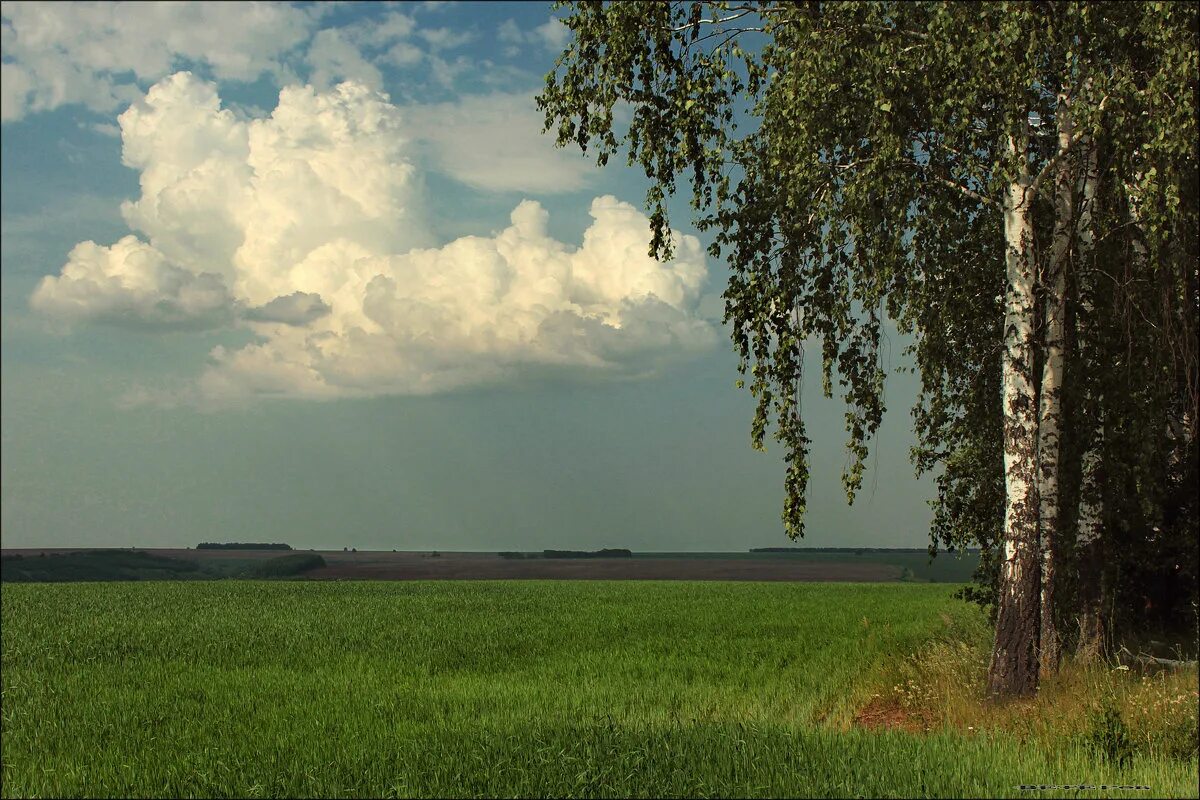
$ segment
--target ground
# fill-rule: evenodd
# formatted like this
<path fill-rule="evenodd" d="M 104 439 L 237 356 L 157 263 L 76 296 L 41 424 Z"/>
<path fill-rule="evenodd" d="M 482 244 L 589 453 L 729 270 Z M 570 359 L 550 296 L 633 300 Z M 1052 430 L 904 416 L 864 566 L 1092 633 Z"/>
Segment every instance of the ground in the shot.
<path fill-rule="evenodd" d="M 473 552 L 395 552 L 373 551 L 348 552 L 340 551 L 315 551 L 325 559 L 327 566 L 304 573 L 306 578 L 319 580 L 354 579 L 391 580 L 462 579 L 565 579 L 692 580 L 892 582 L 902 578 L 902 566 L 871 562 L 855 563 L 852 555 L 845 561 L 812 561 L 780 556 L 747 557 L 743 554 L 701 554 L 705 557 L 645 557 L 590 559 L 504 559 L 495 553 Z M 276 558 L 287 553 L 279 550 L 210 550 L 138 548 L 146 553 L 201 562 Z M 0 553 L 4 557 L 73 552 L 70 548 L 4 549 Z"/>

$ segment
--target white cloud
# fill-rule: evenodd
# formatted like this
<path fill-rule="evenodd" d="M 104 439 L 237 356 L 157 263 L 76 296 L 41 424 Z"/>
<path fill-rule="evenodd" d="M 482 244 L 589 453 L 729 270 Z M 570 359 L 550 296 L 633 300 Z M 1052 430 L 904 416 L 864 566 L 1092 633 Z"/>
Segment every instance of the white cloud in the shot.
<path fill-rule="evenodd" d="M 125 163 L 141 172 L 142 197 L 122 207 L 126 220 L 145 240 L 130 235 L 108 248 L 87 241 L 75 247 L 60 275 L 44 278 L 30 302 L 36 309 L 61 318 L 160 327 L 204 327 L 237 320 L 258 335 L 258 341 L 238 350 L 216 349 L 188 396 L 200 405 L 234 403 L 258 396 L 333 397 L 437 392 L 553 370 L 630 376 L 715 343 L 715 327 L 698 313 L 707 272 L 699 240 L 675 233 L 676 259 L 663 265 L 647 257 L 649 223 L 639 210 L 608 195 L 592 201 L 592 223 L 577 248 L 556 240 L 547 233 L 548 212 L 528 199 L 515 207 L 508 227 L 491 236 L 467 236 L 438 247 L 426 237 L 420 179 L 411 165 L 401 111 L 361 84 L 343 84 L 328 92 L 296 87 L 284 89 L 270 118 L 243 120 L 221 107 L 214 86 L 182 72 L 163 80 L 120 117 Z M 156 393 L 141 390 L 129 403 L 152 401 Z"/>
<path fill-rule="evenodd" d="M 96 112 L 108 112 L 141 94 L 135 82 L 155 80 L 171 72 L 180 61 L 208 65 L 217 79 L 251 81 L 265 72 L 281 74 L 283 57 L 308 37 L 318 15 L 290 5 L 275 3 L 124 2 L 87 4 L 65 3 L 4 3 L 2 7 L 4 64 L 0 117 L 5 122 L 22 118 L 27 113 L 51 109 L 68 104 L 81 104 Z"/>
<path fill-rule="evenodd" d="M 513 19 L 507 19 L 497 27 L 497 38 L 510 46 L 504 50 L 506 56 L 512 57 L 518 55 L 521 50 L 520 46 L 529 44 L 538 45 L 552 52 L 558 52 L 563 50 L 570 35 L 570 31 L 557 17 L 551 16 L 546 22 L 527 31 L 523 31 Z"/>
<path fill-rule="evenodd" d="M 533 32 L 546 48 L 552 51 L 559 51 L 563 50 L 570 35 L 569 29 L 557 17 L 552 17 L 546 22 L 535 28 Z"/>
<path fill-rule="evenodd" d="M 376 91 L 383 89 L 383 77 L 379 69 L 364 58 L 357 45 L 340 29 L 324 29 L 315 35 L 310 46 L 306 59 L 311 68 L 310 83 L 322 90 L 346 80 L 354 80 Z"/>
<path fill-rule="evenodd" d="M 383 88 L 383 76 L 373 62 L 380 61 L 400 66 L 410 66 L 421 61 L 426 53 L 408 41 L 417 27 L 411 16 L 392 9 L 380 18 L 364 20 L 339 28 L 331 28 L 319 31 L 313 38 L 305 59 L 312 70 L 309 82 L 320 89 L 325 89 L 347 80 L 360 82 L 378 91 Z"/>
<path fill-rule="evenodd" d="M 536 108 L 532 94 L 500 93 L 467 96 L 453 102 L 414 107 L 411 122 L 413 135 L 421 139 L 432 161 L 440 171 L 471 187 L 492 191 L 523 191 L 543 194 L 574 191 L 584 187 L 595 170 L 594 164 L 580 153 L 554 146 L 552 137 L 542 134 L 543 116 Z"/>
<path fill-rule="evenodd" d="M 308 324 L 331 312 L 331 307 L 323 301 L 319 295 L 297 291 L 289 295 L 277 297 L 264 305 L 248 309 L 243 317 L 247 320 L 257 322 L 276 322 L 292 325 L 303 325 Z"/>
<path fill-rule="evenodd" d="M 434 50 L 446 50 L 458 48 L 474 40 L 477 35 L 470 31 L 457 31 L 450 28 L 444 27 L 442 28 L 422 29 L 419 34 Z"/>
<path fill-rule="evenodd" d="M 392 10 L 379 20 L 374 20 L 369 23 L 359 23 L 361 41 L 366 45 L 375 48 L 382 48 L 394 42 L 402 40 L 410 36 L 416 27 L 413 18 L 397 10 Z"/>
<path fill-rule="evenodd" d="M 93 123 L 85 125 L 81 124 L 81 127 L 88 129 L 107 137 L 114 138 L 120 138 L 120 129 L 117 125 L 110 123 Z"/>
<path fill-rule="evenodd" d="M 453 91 L 458 77 L 471 67 L 471 61 L 465 57 L 461 56 L 456 57 L 452 62 L 435 55 L 429 54 L 430 73 L 434 80 L 444 89 Z"/>
<path fill-rule="evenodd" d="M 410 66 L 418 63 L 424 58 L 424 52 L 418 47 L 406 42 L 398 42 L 390 48 L 379 58 L 383 61 L 401 67 Z"/>
<path fill-rule="evenodd" d="M 133 236 L 126 236 L 108 248 L 89 241 L 78 244 L 72 251 L 60 275 L 45 277 L 30 298 L 33 309 L 67 320 L 85 319 L 123 325 L 169 328 L 208 328 L 226 324 L 232 319 L 235 304 L 219 275 L 211 273 L 194 273 L 168 263 L 161 252 Z"/>
<path fill-rule="evenodd" d="M 501 23 L 497 31 L 498 39 L 503 42 L 513 44 L 519 44 L 524 42 L 524 34 L 514 20 L 510 18 Z"/>

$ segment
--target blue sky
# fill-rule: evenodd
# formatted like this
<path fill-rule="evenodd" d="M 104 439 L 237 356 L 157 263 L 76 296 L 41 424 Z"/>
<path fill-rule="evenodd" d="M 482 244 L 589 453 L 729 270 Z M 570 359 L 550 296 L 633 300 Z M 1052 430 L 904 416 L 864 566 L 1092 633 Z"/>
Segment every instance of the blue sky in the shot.
<path fill-rule="evenodd" d="M 735 387 L 736 363 L 721 316 L 726 267 L 705 254 L 683 197 L 674 202 L 676 260 L 662 265 L 646 257 L 645 179 L 618 159 L 602 170 L 573 150 L 556 150 L 532 101 L 568 34 L 542 3 L 342 4 L 3 4 L 2 186 L 0 522 L 4 546 L 184 546 L 207 540 L 284 540 L 298 547 L 476 550 L 625 547 L 637 550 L 729 550 L 789 544 L 781 525 L 783 467 L 777 446 L 758 454 L 748 446 L 753 399 Z M 908 460 L 914 377 L 893 375 L 887 388 L 890 407 L 860 499 L 849 509 L 839 488 L 845 454 L 841 404 L 821 397 L 816 373 L 806 382 L 804 406 L 814 438 L 808 538 L 812 546 L 921 546 L 926 543 L 932 482 L 915 480 Z M 892 339 L 892 364 L 900 366 L 903 341 Z"/>

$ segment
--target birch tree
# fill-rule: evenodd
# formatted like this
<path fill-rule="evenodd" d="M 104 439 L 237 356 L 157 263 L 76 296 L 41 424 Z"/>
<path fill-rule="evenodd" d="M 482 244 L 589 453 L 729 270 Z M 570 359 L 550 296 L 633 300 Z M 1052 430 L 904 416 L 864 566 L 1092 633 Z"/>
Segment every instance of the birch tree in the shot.
<path fill-rule="evenodd" d="M 823 390 L 831 397 L 835 380 L 846 405 L 848 464 L 841 477 L 850 502 L 861 485 L 868 445 L 884 414 L 881 338 L 888 320 L 914 339 L 912 355 L 923 382 L 916 417 L 918 470 L 940 469 L 933 535 L 944 544 L 982 543 L 997 566 L 995 643 L 987 682 L 992 695 L 1029 694 L 1058 663 L 1057 563 L 1079 505 L 1062 502 L 1063 411 L 1072 354 L 1082 362 L 1124 335 L 1095 323 L 1081 339 L 1088 355 L 1068 346 L 1076 313 L 1069 302 L 1074 286 L 1099 284 L 1080 270 L 1112 227 L 1110 219 L 1080 205 L 1102 182 L 1090 157 L 1107 152 L 1109 170 L 1145 162 L 1158 133 L 1171 143 L 1154 151 L 1173 177 L 1151 178 L 1160 211 L 1172 203 L 1194 150 L 1182 146 L 1188 122 L 1179 115 L 1149 125 L 1124 116 L 1144 107 L 1158 66 L 1179 81 L 1194 53 L 1195 9 L 1113 4 L 777 3 L 586 3 L 574 4 L 563 21 L 573 34 L 537 101 L 558 141 L 592 151 L 601 165 L 621 149 L 648 177 L 652 255 L 670 256 L 666 197 L 689 182 L 698 228 L 713 231 L 712 255 L 727 259 L 733 273 L 724 295 L 733 343 L 757 405 L 750 435 L 760 449 L 770 427 L 786 458 L 784 527 L 792 538 L 802 537 L 810 463 L 799 395 L 809 348 L 819 352 Z M 1113 404 L 1097 390 L 1086 401 L 1093 465 L 1113 456 L 1094 421 Z M 1085 498 L 1094 503 L 1110 470 L 1097 466 Z M 1110 124 L 1124 125 L 1122 136 L 1109 136 Z"/>

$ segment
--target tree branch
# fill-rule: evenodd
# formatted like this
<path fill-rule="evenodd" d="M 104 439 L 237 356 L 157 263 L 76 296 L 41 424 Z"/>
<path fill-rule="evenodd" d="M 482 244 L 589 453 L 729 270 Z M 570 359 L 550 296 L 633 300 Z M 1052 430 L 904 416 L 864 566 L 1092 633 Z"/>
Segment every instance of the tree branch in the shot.
<path fill-rule="evenodd" d="M 937 182 L 962 194 L 966 197 L 986 206 L 997 207 L 996 201 L 949 178 L 937 174 L 931 171 L 928 165 L 922 165 L 914 160 L 908 160 L 899 162 L 905 166 L 917 167 L 924 177 L 932 178 Z"/>
<path fill-rule="evenodd" d="M 1066 146 L 1060 148 L 1046 163 L 1031 183 L 1028 190 L 1035 197 L 1044 179 L 1055 171 L 1059 162 L 1074 151 L 1077 144 L 1088 136 L 1089 132 L 1085 131 L 1077 131 L 1069 140 Z M 1105 95 L 1097 107 L 1097 111 L 1102 113 L 1106 106 L 1109 96 Z"/>
<path fill-rule="evenodd" d="M 739 13 L 724 18 L 700 19 L 694 22 L 689 22 L 683 25 L 669 29 L 671 32 L 676 33 L 688 30 L 703 24 L 722 24 L 739 19 L 752 13 L 753 9 L 747 9 Z"/>
<path fill-rule="evenodd" d="M 983 205 L 995 207 L 998 204 L 994 200 L 979 193 L 950 179 L 931 173 L 930 176 L 943 185 L 949 188 L 956 190 L 965 196 Z"/>

